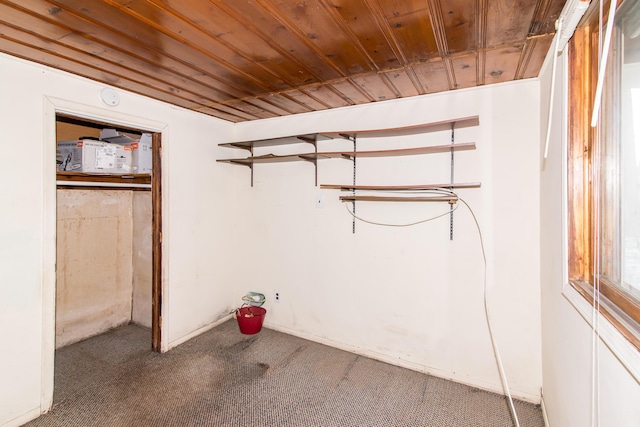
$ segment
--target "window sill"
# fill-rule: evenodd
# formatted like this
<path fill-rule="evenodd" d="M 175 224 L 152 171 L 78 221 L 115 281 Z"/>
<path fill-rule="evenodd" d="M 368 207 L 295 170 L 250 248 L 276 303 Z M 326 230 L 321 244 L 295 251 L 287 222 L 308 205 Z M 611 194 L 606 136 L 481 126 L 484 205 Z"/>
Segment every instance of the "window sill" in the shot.
<path fill-rule="evenodd" d="M 640 351 L 603 313 L 599 313 L 599 334 L 602 341 L 611 351 L 614 355 L 636 380 L 640 383 Z M 580 289 L 580 285 L 573 285 L 569 283 L 565 283 L 563 290 L 563 295 L 567 300 L 578 312 L 588 325 L 593 328 L 593 307 L 590 302 L 591 299 L 586 290 Z M 601 305 L 604 306 L 605 302 L 601 300 Z"/>

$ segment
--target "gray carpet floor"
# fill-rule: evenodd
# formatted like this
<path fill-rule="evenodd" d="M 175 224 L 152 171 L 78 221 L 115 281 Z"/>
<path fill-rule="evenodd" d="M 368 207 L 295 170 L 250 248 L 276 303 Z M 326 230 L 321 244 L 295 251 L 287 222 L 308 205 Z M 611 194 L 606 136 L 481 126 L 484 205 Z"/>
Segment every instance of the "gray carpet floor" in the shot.
<path fill-rule="evenodd" d="M 54 405 L 52 411 L 25 425 L 32 427 L 57 426 L 234 426 L 331 427 L 354 426 L 512 427 L 513 423 L 506 399 L 502 396 L 398 367 L 264 328 L 257 335 L 242 335 L 233 319 L 163 354 L 150 352 L 150 331 L 137 325 L 128 325 L 58 350 L 55 362 Z M 516 401 L 516 409 L 522 427 L 544 427 L 540 406 Z"/>

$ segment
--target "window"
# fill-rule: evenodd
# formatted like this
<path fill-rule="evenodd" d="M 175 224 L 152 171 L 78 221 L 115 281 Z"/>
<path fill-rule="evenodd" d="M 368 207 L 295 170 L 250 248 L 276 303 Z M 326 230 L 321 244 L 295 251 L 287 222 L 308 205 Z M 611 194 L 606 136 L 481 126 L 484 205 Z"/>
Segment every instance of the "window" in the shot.
<path fill-rule="evenodd" d="M 594 1 L 569 45 L 568 190 L 568 217 L 569 281 L 584 297 L 593 302 L 593 295 L 599 295 L 602 312 L 636 348 L 640 351 L 640 2 L 632 0 L 618 1 L 603 89 L 598 127 L 590 127 L 598 75 L 599 51 L 607 22 L 608 1 L 603 7 L 605 15 L 600 23 L 600 5 Z"/>

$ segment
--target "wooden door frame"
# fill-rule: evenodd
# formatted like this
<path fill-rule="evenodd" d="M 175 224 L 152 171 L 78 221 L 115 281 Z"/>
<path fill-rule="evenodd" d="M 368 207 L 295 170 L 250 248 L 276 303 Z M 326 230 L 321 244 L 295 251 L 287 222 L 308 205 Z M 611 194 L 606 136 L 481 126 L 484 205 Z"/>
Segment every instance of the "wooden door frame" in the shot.
<path fill-rule="evenodd" d="M 42 413 L 50 410 L 53 404 L 55 341 L 56 260 L 56 232 L 57 224 L 56 169 L 55 165 L 56 153 L 55 141 L 56 137 L 56 115 L 61 114 L 92 122 L 102 123 L 154 133 L 154 141 L 161 147 L 162 141 L 168 134 L 168 124 L 149 118 L 141 117 L 134 114 L 127 114 L 117 110 L 109 110 L 45 95 L 43 101 L 44 112 L 43 117 L 43 177 L 44 201 L 42 277 L 42 308 L 41 397 L 40 408 Z M 164 203 L 161 192 L 162 176 L 162 158 L 161 149 L 153 156 L 152 195 L 152 209 L 153 232 L 152 243 L 154 254 L 152 262 L 154 271 L 152 277 L 152 349 L 158 352 L 166 351 L 168 347 L 167 337 L 162 334 L 167 318 L 163 315 L 166 309 L 166 303 L 163 299 L 164 283 L 162 273 L 166 258 L 162 258 L 162 208 Z M 154 191 L 154 182 L 157 186 Z"/>
<path fill-rule="evenodd" d="M 162 352 L 162 177 L 162 147 L 162 136 L 160 132 L 152 132 L 152 165 L 151 184 L 152 214 L 152 268 L 151 325 L 152 332 L 151 347 L 154 352 Z M 71 116 L 67 114 L 62 114 L 66 117 L 79 120 L 93 124 L 97 124 L 107 127 L 121 127 L 120 125 L 102 120 L 89 120 L 84 118 L 80 119 L 75 116 Z M 133 131 L 145 131 L 147 130 L 127 127 Z M 55 115 L 57 120 L 58 114 Z"/>
<path fill-rule="evenodd" d="M 162 197 L 162 140 L 161 133 L 154 132 L 152 136 L 152 176 L 151 180 L 152 204 L 152 313 L 152 350 L 156 352 L 162 352 L 162 288 Z"/>

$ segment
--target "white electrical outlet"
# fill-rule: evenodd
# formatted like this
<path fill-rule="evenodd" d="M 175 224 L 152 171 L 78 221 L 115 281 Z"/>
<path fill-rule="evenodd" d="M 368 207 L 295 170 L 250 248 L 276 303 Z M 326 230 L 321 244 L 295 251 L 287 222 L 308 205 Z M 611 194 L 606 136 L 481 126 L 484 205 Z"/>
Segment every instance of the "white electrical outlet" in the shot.
<path fill-rule="evenodd" d="M 322 195 L 316 195 L 316 203 L 315 201 L 316 208 L 321 209 L 324 207 L 324 196 Z"/>
<path fill-rule="evenodd" d="M 281 292 L 276 290 L 275 292 L 274 290 L 274 300 L 276 303 L 280 303 L 282 297 Z"/>

